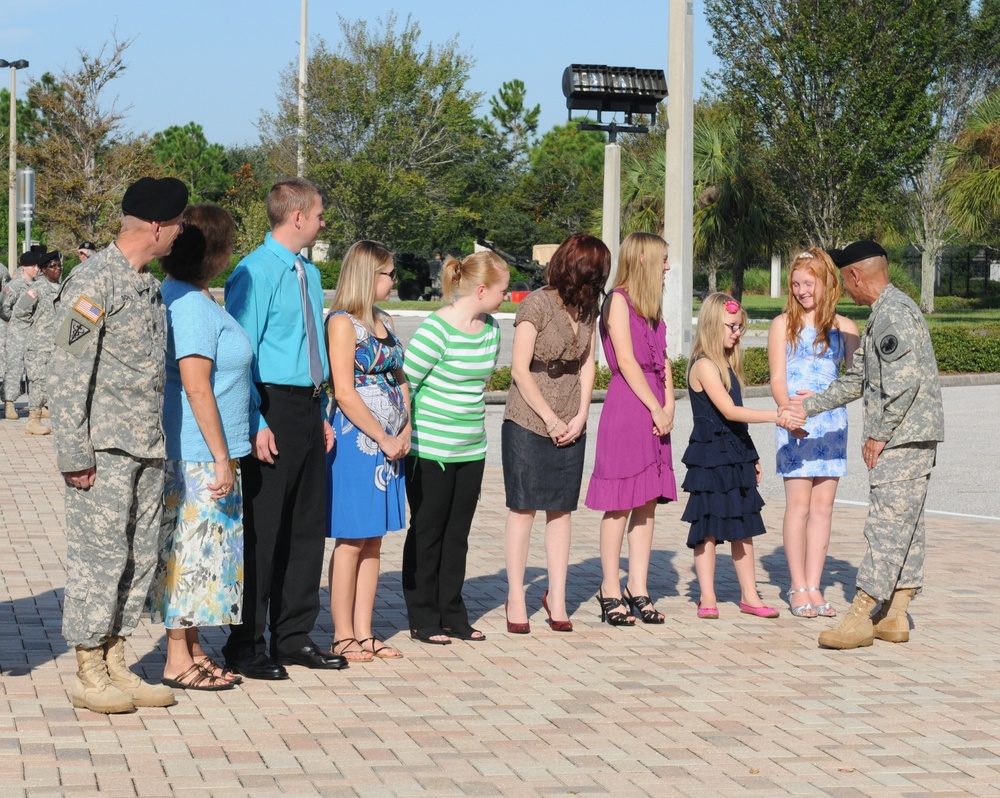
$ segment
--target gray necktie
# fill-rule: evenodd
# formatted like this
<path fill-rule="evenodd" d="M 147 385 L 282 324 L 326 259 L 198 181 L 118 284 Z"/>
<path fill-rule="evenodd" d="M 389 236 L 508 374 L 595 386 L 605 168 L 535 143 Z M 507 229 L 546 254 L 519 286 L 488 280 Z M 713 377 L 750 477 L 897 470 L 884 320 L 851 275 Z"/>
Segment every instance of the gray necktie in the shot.
<path fill-rule="evenodd" d="M 295 257 L 295 269 L 299 285 L 305 323 L 309 363 L 310 378 L 315 388 L 319 388 L 323 381 L 324 377 L 313 311 L 309 295 L 305 270 L 301 258 Z"/>

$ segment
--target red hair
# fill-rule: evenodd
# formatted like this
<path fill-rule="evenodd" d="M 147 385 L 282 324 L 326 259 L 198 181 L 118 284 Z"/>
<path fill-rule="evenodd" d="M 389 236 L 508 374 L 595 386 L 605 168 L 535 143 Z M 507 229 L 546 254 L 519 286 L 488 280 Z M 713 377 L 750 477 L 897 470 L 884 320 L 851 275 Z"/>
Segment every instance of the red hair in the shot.
<path fill-rule="evenodd" d="M 565 307 L 576 309 L 579 320 L 589 321 L 596 317 L 598 300 L 605 286 L 610 269 L 611 257 L 609 249 L 600 239 L 586 233 L 574 233 L 563 241 L 550 260 L 546 271 L 547 283 L 556 290 Z"/>

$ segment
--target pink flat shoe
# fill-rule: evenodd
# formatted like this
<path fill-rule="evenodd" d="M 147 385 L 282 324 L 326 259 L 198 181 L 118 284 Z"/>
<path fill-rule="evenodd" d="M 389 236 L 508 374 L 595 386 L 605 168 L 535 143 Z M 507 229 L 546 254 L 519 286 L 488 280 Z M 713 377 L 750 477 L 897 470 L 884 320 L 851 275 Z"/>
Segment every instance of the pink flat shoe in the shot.
<path fill-rule="evenodd" d="M 778 610 L 764 605 L 757 607 L 752 606 L 740 601 L 739 604 L 741 613 L 752 615 L 763 618 L 777 618 L 781 614 Z"/>
<path fill-rule="evenodd" d="M 719 619 L 719 610 L 715 607 L 702 607 L 699 601 L 697 607 L 697 616 L 701 619 Z"/>

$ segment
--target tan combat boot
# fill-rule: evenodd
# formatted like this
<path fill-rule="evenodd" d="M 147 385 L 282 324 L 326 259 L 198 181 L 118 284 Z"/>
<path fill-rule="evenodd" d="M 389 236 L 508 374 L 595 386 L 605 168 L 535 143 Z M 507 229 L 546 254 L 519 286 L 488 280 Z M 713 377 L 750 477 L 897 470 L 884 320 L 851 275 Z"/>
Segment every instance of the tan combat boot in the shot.
<path fill-rule="evenodd" d="M 818 643 L 821 647 L 837 649 L 850 649 L 872 645 L 874 634 L 871 614 L 877 604 L 877 600 L 859 588 L 852 604 L 836 625 L 820 634 Z"/>
<path fill-rule="evenodd" d="M 134 711 L 135 707 L 130 697 L 111 683 L 104 657 L 104 647 L 88 648 L 78 646 L 76 650 L 78 669 L 71 695 L 71 700 L 74 707 L 87 709 L 93 712 L 107 714 L 124 713 Z"/>
<path fill-rule="evenodd" d="M 123 637 L 111 637 L 105 645 L 105 659 L 112 684 L 130 697 L 136 707 L 165 707 L 175 704 L 175 698 L 171 689 L 163 685 L 153 685 L 143 681 L 126 666 Z"/>
<path fill-rule="evenodd" d="M 41 419 L 41 411 L 36 409 L 29 411 L 29 420 L 25 429 L 25 433 L 29 435 L 48 435 L 52 433 L 51 428 L 45 425 Z"/>
<path fill-rule="evenodd" d="M 40 418 L 47 419 L 51 417 L 51 415 L 48 407 L 46 405 L 40 409 Z"/>
<path fill-rule="evenodd" d="M 881 640 L 896 643 L 904 643 L 909 641 L 909 621 L 906 610 L 912 597 L 916 594 L 916 589 L 897 589 L 872 618 L 874 629 L 874 636 Z"/>
<path fill-rule="evenodd" d="M 4 417 L 8 420 L 17 420 L 19 417 L 13 401 L 6 401 L 4 404 Z"/>

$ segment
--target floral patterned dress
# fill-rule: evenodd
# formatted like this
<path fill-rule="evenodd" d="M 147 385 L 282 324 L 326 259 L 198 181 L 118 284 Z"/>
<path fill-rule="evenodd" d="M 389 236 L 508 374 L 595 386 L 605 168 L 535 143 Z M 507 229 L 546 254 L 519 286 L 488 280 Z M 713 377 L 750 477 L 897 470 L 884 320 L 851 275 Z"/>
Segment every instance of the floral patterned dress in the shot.
<path fill-rule="evenodd" d="M 403 460 L 388 461 L 376 442 L 361 431 L 335 406 L 330 420 L 336 436 L 336 443 L 328 458 L 328 536 L 334 538 L 359 539 L 384 536 L 387 531 L 405 529 L 405 492 Z M 355 388 L 372 414 L 390 435 L 397 435 L 407 423 L 408 413 L 402 390 L 395 378 L 395 372 L 403 367 L 403 347 L 395 336 L 388 315 L 382 316 L 389 334 L 385 340 L 373 337 L 357 319 L 351 317 L 356 333 L 355 372 Z"/>

